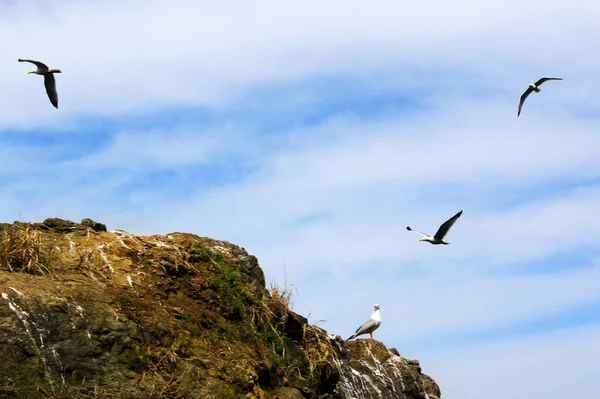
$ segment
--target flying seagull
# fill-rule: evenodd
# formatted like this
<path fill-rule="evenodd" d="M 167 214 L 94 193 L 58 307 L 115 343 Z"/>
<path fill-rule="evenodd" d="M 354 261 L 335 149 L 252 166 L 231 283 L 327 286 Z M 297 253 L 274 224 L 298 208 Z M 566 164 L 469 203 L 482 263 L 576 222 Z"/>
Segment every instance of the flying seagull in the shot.
<path fill-rule="evenodd" d="M 418 240 L 421 241 L 425 241 L 435 245 L 441 244 L 448 245 L 449 243 L 442 240 L 452 226 L 461 215 L 463 211 L 462 210 L 441 225 L 438 230 L 433 237 L 421 232 L 411 229 L 409 225 L 405 228 L 410 231 L 413 231 L 424 236 Z"/>
<path fill-rule="evenodd" d="M 357 329 L 353 335 L 346 340 L 350 340 L 358 336 L 365 334 L 370 334 L 370 339 L 372 342 L 373 338 L 372 333 L 380 326 L 381 322 L 381 318 L 379 310 L 380 306 L 376 303 L 373 308 L 375 309 L 370 318 L 370 319 Z"/>
<path fill-rule="evenodd" d="M 562 78 L 543 77 L 534 83 L 530 83 L 528 86 L 528 89 L 521 95 L 520 100 L 518 112 L 518 116 L 520 115 L 523 104 L 525 100 L 533 91 L 538 92 L 542 91 L 539 87 L 541 84 L 549 80 L 562 80 Z"/>
<path fill-rule="evenodd" d="M 40 75 L 44 75 L 44 83 L 48 97 L 49 97 L 50 101 L 55 108 L 58 108 L 58 97 L 56 89 L 55 79 L 53 73 L 61 73 L 61 69 L 51 69 L 43 63 L 38 61 L 26 59 L 18 59 L 19 62 L 28 62 L 36 65 L 36 69 L 29 71 L 28 74 L 34 73 Z"/>

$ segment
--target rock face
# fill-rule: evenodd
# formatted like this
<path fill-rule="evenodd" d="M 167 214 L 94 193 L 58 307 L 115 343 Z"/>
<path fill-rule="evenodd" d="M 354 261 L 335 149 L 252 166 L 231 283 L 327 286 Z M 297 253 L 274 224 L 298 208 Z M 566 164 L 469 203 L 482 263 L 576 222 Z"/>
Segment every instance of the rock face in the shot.
<path fill-rule="evenodd" d="M 164 236 L 137 237 L 123 231 L 106 231 L 106 226 L 88 219 L 79 224 L 59 219 L 48 219 L 41 224 L 0 224 L 0 397 L 31 398 L 151 398 L 346 399 L 361 398 L 436 399 L 440 397 L 439 388 L 431 378 L 422 374 L 417 361 L 404 359 L 377 341 L 360 340 L 347 342 L 307 323 L 307 319 L 289 310 L 289 291 L 267 288 L 257 259 L 235 245 L 190 234 L 174 233 Z"/>
<path fill-rule="evenodd" d="M 347 342 L 349 349 L 349 355 L 336 361 L 340 375 L 337 385 L 337 391 L 344 394 L 344 399 L 366 399 L 373 398 L 392 399 L 396 398 L 409 399 L 415 398 L 428 399 L 439 399 L 441 394 L 438 386 L 430 377 L 421 373 L 421 369 L 417 360 L 409 360 L 401 357 L 396 349 L 387 349 L 382 343 L 375 341 L 371 343 L 366 340 Z"/>

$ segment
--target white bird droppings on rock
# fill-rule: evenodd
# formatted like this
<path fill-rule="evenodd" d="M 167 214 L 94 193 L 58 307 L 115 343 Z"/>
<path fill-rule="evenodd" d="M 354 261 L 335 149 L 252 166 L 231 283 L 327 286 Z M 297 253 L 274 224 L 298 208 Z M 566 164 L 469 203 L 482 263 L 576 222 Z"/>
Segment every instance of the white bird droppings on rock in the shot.
<path fill-rule="evenodd" d="M 19 291 L 16 289 L 12 287 L 9 287 L 10 291 L 11 290 L 20 296 L 24 296 L 24 294 L 23 294 Z"/>

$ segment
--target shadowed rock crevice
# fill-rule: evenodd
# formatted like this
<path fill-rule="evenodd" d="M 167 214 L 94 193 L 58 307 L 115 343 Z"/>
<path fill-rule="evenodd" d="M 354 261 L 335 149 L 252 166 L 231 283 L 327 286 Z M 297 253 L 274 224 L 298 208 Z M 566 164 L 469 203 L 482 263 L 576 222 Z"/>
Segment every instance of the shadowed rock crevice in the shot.
<path fill-rule="evenodd" d="M 245 398 L 314 399 L 387 398 L 439 398 L 439 389 L 433 380 L 422 374 L 418 362 L 404 359 L 378 342 L 356 341 L 346 342 L 318 327 L 308 324 L 307 319 L 289 309 L 290 292 L 266 288 L 264 276 L 256 258 L 234 244 L 184 233 L 138 237 L 120 230 L 106 232 L 106 226 L 88 219 L 78 223 L 57 219 L 48 219 L 41 223 L 0 224 L 0 397 L 31 398 Z"/>

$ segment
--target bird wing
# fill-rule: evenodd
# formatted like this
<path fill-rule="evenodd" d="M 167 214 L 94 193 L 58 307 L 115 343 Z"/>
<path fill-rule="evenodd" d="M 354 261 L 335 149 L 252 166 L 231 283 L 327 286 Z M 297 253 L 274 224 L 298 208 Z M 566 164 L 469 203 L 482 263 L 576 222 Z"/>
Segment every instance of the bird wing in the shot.
<path fill-rule="evenodd" d="M 424 236 L 425 237 L 429 237 L 429 235 L 425 233 L 418 231 L 414 230 L 408 226 L 405 228 L 409 231 L 415 232 Z"/>
<path fill-rule="evenodd" d="M 439 239 L 440 240 L 444 238 L 444 237 L 452 226 L 461 215 L 463 211 L 462 210 L 442 224 L 434 236 L 435 239 Z"/>
<path fill-rule="evenodd" d="M 543 77 L 542 77 L 537 81 L 534 83 L 537 87 L 538 86 L 545 82 L 549 80 L 562 80 L 562 78 Z"/>
<path fill-rule="evenodd" d="M 58 97 L 56 89 L 55 79 L 53 73 L 48 73 L 44 74 L 44 83 L 48 97 L 55 108 L 58 108 Z"/>
<path fill-rule="evenodd" d="M 363 334 L 367 334 L 374 331 L 378 326 L 379 324 L 374 320 L 370 319 L 366 322 L 356 330 L 354 336 L 362 335 Z"/>
<path fill-rule="evenodd" d="M 49 68 L 45 64 L 39 61 L 27 59 L 18 59 L 19 62 L 28 62 L 33 64 L 37 66 L 37 67 L 44 68 Z"/>
<path fill-rule="evenodd" d="M 518 115 L 519 116 L 521 112 L 523 104 L 525 100 L 533 90 L 531 87 L 527 87 L 529 88 L 521 95 L 519 104 Z"/>

